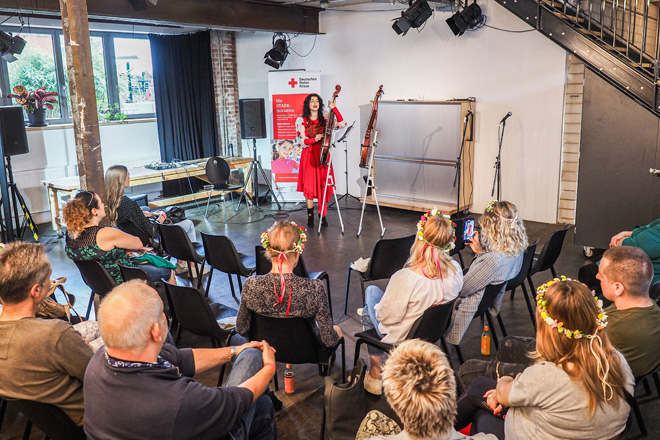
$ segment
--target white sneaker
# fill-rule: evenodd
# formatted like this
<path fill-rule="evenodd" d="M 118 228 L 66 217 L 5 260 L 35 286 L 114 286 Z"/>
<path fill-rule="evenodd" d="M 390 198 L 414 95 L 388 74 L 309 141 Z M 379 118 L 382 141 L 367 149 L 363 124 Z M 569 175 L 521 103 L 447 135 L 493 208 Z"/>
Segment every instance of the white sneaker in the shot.
<path fill-rule="evenodd" d="M 178 275 L 182 275 L 188 273 L 188 267 L 187 262 L 186 262 L 182 260 L 178 260 L 176 264 L 175 274 Z"/>
<path fill-rule="evenodd" d="M 363 317 L 363 308 L 358 308 L 356 311 L 357 315 L 361 317 L 362 315 Z"/>
<path fill-rule="evenodd" d="M 367 371 L 364 381 L 364 387 L 366 391 L 372 394 L 377 395 L 382 395 L 382 380 L 374 379 Z"/>

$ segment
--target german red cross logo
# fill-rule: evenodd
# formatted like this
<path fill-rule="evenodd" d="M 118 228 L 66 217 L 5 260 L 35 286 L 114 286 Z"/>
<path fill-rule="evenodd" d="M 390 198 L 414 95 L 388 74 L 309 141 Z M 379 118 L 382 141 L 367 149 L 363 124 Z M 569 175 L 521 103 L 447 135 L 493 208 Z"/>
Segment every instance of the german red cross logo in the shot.
<path fill-rule="evenodd" d="M 296 88 L 294 87 L 299 83 L 293 78 L 288 83 L 292 88 Z"/>

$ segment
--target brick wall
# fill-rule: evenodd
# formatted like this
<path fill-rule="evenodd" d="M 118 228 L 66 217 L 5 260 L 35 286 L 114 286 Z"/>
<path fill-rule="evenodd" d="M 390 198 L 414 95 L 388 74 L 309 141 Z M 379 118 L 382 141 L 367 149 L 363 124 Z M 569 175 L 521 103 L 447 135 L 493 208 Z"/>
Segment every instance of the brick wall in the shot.
<path fill-rule="evenodd" d="M 242 156 L 240 137 L 240 128 L 238 104 L 238 98 L 239 94 L 238 87 L 235 32 L 225 31 L 211 31 L 211 45 L 214 81 L 215 97 L 220 150 L 222 155 L 230 155 L 229 144 L 233 144 L 233 156 Z"/>
<path fill-rule="evenodd" d="M 577 194 L 578 169 L 580 145 L 581 122 L 585 66 L 581 61 L 569 54 L 567 65 L 567 78 L 565 96 L 563 139 L 559 206 L 558 217 L 558 222 L 574 224 Z"/>

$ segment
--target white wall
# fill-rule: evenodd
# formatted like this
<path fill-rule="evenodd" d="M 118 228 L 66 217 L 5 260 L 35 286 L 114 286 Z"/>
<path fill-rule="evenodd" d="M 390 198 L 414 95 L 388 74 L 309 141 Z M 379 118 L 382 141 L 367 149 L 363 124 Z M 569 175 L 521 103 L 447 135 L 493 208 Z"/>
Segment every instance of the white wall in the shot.
<path fill-rule="evenodd" d="M 386 3 L 378 3 L 379 9 L 392 8 L 392 12 L 346 12 L 326 11 L 321 14 L 322 35 L 318 36 L 311 54 L 304 59 L 291 52 L 283 68 L 317 70 L 322 72 L 323 98 L 328 99 L 338 83 L 343 87 L 337 103 L 345 119 L 350 122 L 359 118 L 359 107 L 372 100 L 379 84 L 384 84 L 385 100 L 406 99 L 443 100 L 474 96 L 476 100 L 475 179 L 473 212 L 481 212 L 489 201 L 494 172 L 493 166 L 498 147 L 497 128 L 499 120 L 510 110 L 514 114 L 507 122 L 502 155 L 502 198 L 517 204 L 524 219 L 552 223 L 556 222 L 560 171 L 562 120 L 566 62 L 565 51 L 536 32 L 508 33 L 484 27 L 459 37 L 454 36 L 445 21 L 452 14 L 436 12 L 420 33 L 412 29 L 402 38 L 391 29 L 392 20 L 401 13 Z M 271 46 L 271 33 L 240 33 L 237 38 L 238 72 L 240 98 L 268 97 L 267 74 L 269 67 L 263 63 L 263 55 Z M 479 2 L 490 26 L 513 30 L 532 29 L 493 0 Z M 364 134 L 354 130 L 349 139 L 349 190 L 359 196 L 363 191 L 358 167 L 361 138 Z M 292 48 L 304 56 L 312 47 L 315 37 L 305 35 L 292 39 Z M 343 173 L 345 167 L 343 153 L 334 156 L 339 194 L 345 192 Z M 259 141 L 259 153 L 264 160 L 268 158 L 268 139 Z"/>
<path fill-rule="evenodd" d="M 72 125 L 62 125 L 42 128 L 27 128 L 29 153 L 11 157 L 15 180 L 19 189 L 26 199 L 28 207 L 37 223 L 50 221 L 47 191 L 41 183 L 42 180 L 73 176 L 77 175 L 77 156 Z M 140 166 L 160 159 L 160 149 L 158 139 L 157 126 L 155 120 L 131 121 L 120 124 L 115 123 L 101 124 L 100 131 L 104 168 L 117 164 L 123 164 L 129 167 Z"/>

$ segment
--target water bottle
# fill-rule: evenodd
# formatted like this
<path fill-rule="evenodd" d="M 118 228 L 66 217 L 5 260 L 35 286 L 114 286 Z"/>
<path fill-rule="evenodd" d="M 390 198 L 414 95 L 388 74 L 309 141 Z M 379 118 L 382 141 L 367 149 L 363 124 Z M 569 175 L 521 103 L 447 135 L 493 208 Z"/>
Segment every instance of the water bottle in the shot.
<path fill-rule="evenodd" d="M 484 328 L 483 332 L 481 336 L 481 354 L 484 355 L 490 355 L 491 337 L 488 326 L 484 326 Z"/>
<path fill-rule="evenodd" d="M 295 394 L 295 375 L 292 369 L 291 364 L 286 364 L 286 368 L 284 372 L 284 385 L 286 394 Z"/>

